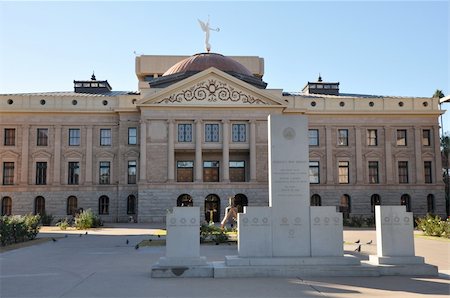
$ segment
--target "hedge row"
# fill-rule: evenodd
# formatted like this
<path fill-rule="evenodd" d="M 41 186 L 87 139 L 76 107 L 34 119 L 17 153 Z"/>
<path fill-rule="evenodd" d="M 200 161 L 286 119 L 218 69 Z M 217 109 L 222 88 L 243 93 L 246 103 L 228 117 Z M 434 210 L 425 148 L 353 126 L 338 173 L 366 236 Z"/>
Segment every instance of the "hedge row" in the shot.
<path fill-rule="evenodd" d="M 3 247 L 10 244 L 22 242 L 35 239 L 39 231 L 41 225 L 40 220 L 41 219 L 39 215 L 28 215 L 24 216 L 18 215 L 12 216 L 0 216 L 0 242 Z"/>

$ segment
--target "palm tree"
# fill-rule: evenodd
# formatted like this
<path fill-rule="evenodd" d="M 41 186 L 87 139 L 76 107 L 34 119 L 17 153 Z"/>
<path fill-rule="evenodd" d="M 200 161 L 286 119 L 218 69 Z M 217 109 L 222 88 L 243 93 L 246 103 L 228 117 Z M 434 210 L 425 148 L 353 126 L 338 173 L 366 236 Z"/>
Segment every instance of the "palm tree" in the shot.
<path fill-rule="evenodd" d="M 436 90 L 432 97 L 434 98 L 438 98 L 439 99 L 444 97 L 445 96 L 443 92 L 441 91 L 443 90 L 436 89 Z"/>

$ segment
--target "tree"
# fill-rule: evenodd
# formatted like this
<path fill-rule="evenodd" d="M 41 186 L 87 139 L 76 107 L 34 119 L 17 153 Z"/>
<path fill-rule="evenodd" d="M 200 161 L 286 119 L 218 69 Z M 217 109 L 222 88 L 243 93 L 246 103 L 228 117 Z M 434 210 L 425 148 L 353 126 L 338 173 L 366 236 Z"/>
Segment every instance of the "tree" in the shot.
<path fill-rule="evenodd" d="M 441 91 L 443 90 L 436 89 L 436 90 L 432 97 L 434 98 L 438 98 L 439 99 L 444 97 L 445 96 L 443 92 Z"/>

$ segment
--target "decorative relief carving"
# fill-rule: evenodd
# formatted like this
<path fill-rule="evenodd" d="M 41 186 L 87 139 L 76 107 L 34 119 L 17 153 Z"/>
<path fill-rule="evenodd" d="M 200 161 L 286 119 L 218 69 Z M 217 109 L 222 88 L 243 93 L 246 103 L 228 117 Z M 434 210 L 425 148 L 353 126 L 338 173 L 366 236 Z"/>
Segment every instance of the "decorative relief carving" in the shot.
<path fill-rule="evenodd" d="M 213 79 L 208 79 L 210 80 L 200 82 L 190 88 L 184 89 L 161 100 L 160 103 L 176 103 L 196 101 L 219 102 L 224 102 L 228 101 L 235 102 L 240 102 L 250 104 L 266 104 L 265 102 L 231 86 L 224 82 Z"/>

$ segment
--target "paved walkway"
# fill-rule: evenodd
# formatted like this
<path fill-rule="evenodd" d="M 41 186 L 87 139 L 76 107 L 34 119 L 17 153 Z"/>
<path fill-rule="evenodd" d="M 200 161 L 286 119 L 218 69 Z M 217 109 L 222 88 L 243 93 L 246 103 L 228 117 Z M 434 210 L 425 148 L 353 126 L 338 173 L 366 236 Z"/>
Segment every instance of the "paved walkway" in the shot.
<path fill-rule="evenodd" d="M 228 297 L 366 297 L 450 297 L 450 280 L 444 275 L 434 278 L 406 277 L 377 277 L 291 278 L 205 279 L 154 279 L 150 278 L 150 267 L 165 253 L 163 245 L 137 249 L 133 247 L 142 240 L 151 238 L 156 239 L 160 226 L 149 226 L 131 224 L 91 231 L 86 235 L 79 231 L 69 231 L 65 232 L 51 228 L 43 228 L 39 237 L 53 237 L 57 240 L 0 254 L 0 297 Z M 415 238 L 416 254 L 424 256 L 427 262 L 438 265 L 441 273 L 448 273 L 450 268 L 449 256 L 450 252 L 450 242 L 419 238 Z M 363 259 L 367 258 L 366 254 L 376 251 L 374 230 L 346 230 L 344 234 L 346 252 L 354 254 L 355 242 L 359 239 L 362 244 L 362 253 L 357 255 Z M 237 255 L 236 245 L 201 245 L 201 254 L 210 261 L 223 260 L 223 255 Z M 372 240 L 373 244 L 364 244 Z"/>

